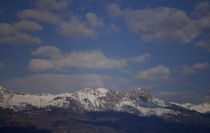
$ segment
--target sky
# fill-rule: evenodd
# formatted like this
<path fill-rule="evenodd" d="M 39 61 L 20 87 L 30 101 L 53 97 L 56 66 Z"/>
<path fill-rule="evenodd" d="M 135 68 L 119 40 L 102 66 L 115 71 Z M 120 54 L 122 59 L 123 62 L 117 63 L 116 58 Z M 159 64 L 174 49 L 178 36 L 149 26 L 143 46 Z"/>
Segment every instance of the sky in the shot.
<path fill-rule="evenodd" d="M 118 90 L 126 92 L 138 87 L 146 88 L 151 94 L 166 101 L 184 103 L 188 102 L 198 104 L 206 102 L 210 104 L 210 3 L 206 0 L 0 0 L 0 85 L 11 90 L 32 93 L 52 93 L 73 92 L 85 88 L 107 88 L 113 90 Z"/>

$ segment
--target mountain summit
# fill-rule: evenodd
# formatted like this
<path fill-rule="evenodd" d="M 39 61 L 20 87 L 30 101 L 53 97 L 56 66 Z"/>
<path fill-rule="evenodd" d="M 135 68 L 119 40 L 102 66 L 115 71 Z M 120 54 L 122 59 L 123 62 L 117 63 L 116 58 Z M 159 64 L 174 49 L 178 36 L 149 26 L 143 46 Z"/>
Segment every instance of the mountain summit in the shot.
<path fill-rule="evenodd" d="M 179 106 L 178 104 L 172 103 L 168 103 L 162 100 L 156 98 L 150 95 L 146 90 L 142 88 L 138 88 L 134 89 L 127 93 L 121 93 L 123 92 L 109 90 L 105 88 L 96 88 L 98 89 L 85 88 L 79 91 L 72 93 L 64 93 L 55 95 L 51 94 L 36 94 L 34 95 L 26 93 L 22 93 L 10 91 L 4 88 L 0 87 L 0 107 L 5 108 L 12 109 L 16 111 L 26 110 L 32 107 L 39 108 L 59 108 L 70 109 L 74 111 L 81 111 L 79 112 L 88 111 L 109 111 L 109 110 L 125 112 L 136 114 L 140 116 L 146 116 L 155 115 L 159 116 L 180 114 L 180 111 L 172 109 L 172 106 Z"/>
<path fill-rule="evenodd" d="M 24 93 L 19 93 L 11 91 L 1 88 L 0 95 L 0 102 L 1 100 L 0 106 L 3 108 L 7 108 L 12 109 L 17 111 L 24 110 L 28 109 L 29 107 L 44 108 L 53 108 L 51 107 L 58 108 L 73 109 L 75 105 L 81 110 L 92 111 L 106 111 L 111 110 L 124 112 L 133 113 L 142 116 L 152 115 L 156 115 L 160 116 L 164 114 L 175 114 L 179 112 L 172 110 L 168 109 L 168 104 L 163 101 L 153 97 L 147 93 L 144 89 L 140 88 L 134 89 L 128 93 L 124 93 L 117 91 L 112 91 L 105 88 L 98 88 L 94 90 L 90 88 L 86 88 L 76 92 L 72 93 L 64 93 L 55 95 L 49 94 L 39 94 L 35 95 Z"/>

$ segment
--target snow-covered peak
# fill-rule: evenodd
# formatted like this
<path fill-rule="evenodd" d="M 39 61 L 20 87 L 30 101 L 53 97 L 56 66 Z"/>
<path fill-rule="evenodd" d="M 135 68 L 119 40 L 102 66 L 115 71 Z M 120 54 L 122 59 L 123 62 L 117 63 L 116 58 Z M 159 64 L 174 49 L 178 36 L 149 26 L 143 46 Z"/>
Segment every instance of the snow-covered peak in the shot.
<path fill-rule="evenodd" d="M 156 115 L 161 116 L 164 114 L 174 114 L 178 113 L 174 111 L 167 108 L 166 110 L 167 106 L 161 106 L 166 104 L 165 102 L 155 98 L 149 95 L 144 89 L 140 88 L 135 89 L 129 93 L 125 94 L 120 92 L 111 91 L 105 88 L 98 88 L 94 90 L 90 88 L 85 88 L 81 90 L 73 93 L 64 93 L 55 95 L 51 94 L 39 94 L 35 95 L 24 93 L 19 93 L 7 91 L 10 93 L 4 92 L 0 93 L 0 107 L 13 109 L 16 110 L 23 110 L 29 107 L 44 108 L 56 107 L 57 108 L 69 108 L 74 110 L 99 111 L 113 110 L 118 111 L 132 113 L 143 116 L 152 115 Z"/>

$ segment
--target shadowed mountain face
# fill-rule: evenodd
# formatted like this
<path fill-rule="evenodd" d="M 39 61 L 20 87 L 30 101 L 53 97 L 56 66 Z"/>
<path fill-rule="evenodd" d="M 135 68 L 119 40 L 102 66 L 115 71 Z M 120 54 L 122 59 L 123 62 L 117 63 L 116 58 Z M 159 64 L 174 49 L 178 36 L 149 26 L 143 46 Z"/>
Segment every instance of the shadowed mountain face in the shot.
<path fill-rule="evenodd" d="M 55 95 L 47 94 L 34 95 L 14 92 L 1 88 L 0 93 L 0 132 L 5 133 L 13 132 L 16 133 L 21 133 L 25 132 L 30 133 L 89 133 L 140 133 L 138 132 L 146 133 L 184 133 L 188 132 L 193 133 L 206 133 L 210 132 L 210 120 L 209 116 L 182 107 L 175 104 L 165 102 L 165 101 L 155 98 L 148 93 L 143 88 L 138 88 L 128 93 L 115 92 L 107 89 L 101 88 L 95 90 L 87 88 L 74 93 L 67 93 Z"/>

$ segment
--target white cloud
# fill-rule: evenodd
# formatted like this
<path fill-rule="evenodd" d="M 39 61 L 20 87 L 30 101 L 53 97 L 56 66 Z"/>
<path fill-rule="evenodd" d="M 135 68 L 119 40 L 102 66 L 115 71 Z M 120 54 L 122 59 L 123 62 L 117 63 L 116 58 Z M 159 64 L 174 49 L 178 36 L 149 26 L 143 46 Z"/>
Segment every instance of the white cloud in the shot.
<path fill-rule="evenodd" d="M 40 47 L 36 50 L 31 53 L 34 55 L 42 55 L 47 56 L 50 58 L 48 59 L 32 59 L 29 64 L 29 68 L 34 72 L 39 71 L 55 70 L 59 70 L 65 68 L 73 67 L 78 68 L 97 69 L 105 69 L 122 68 L 122 67 L 127 65 L 125 60 L 123 59 L 114 59 L 107 57 L 100 51 L 78 51 L 72 52 L 68 54 L 61 54 L 59 49 L 55 47 L 49 46 L 45 47 Z M 46 51 L 48 51 L 47 55 L 46 52 Z"/>
<path fill-rule="evenodd" d="M 26 9 L 28 10 L 24 10 L 17 13 L 19 14 L 17 14 L 19 18 L 24 19 L 30 19 L 40 21 L 46 22 L 52 24 L 61 24 L 59 23 L 63 22 L 63 20 L 60 16 L 55 14 L 51 12 L 38 9 Z"/>
<path fill-rule="evenodd" d="M 202 48 L 208 50 L 206 51 L 210 52 L 210 40 L 205 40 L 201 41 L 198 41 L 196 44 L 196 46 L 198 46 Z"/>
<path fill-rule="evenodd" d="M 41 46 L 36 49 L 36 50 L 31 52 L 32 55 L 37 56 L 48 57 L 48 59 L 39 58 L 35 58 L 30 60 L 29 65 L 30 70 L 36 72 L 40 71 L 57 70 L 62 70 L 66 68 L 74 67 L 75 68 L 96 69 L 108 69 L 121 68 L 127 66 L 128 62 L 132 62 L 141 63 L 145 62 L 149 59 L 151 55 L 148 53 L 143 53 L 142 55 L 134 57 L 128 58 L 110 58 L 104 55 L 104 53 L 100 51 L 75 51 L 67 54 L 65 53 L 61 53 L 61 51 L 59 48 L 52 46 Z"/>
<path fill-rule="evenodd" d="M 96 36 L 96 32 L 89 27 L 86 26 L 86 24 L 76 19 L 72 19 L 71 21 L 62 23 L 58 28 L 58 30 L 61 34 L 72 37 L 78 39 L 83 39 L 87 37 L 92 37 Z"/>
<path fill-rule="evenodd" d="M 205 15 L 199 17 L 195 19 L 190 18 L 184 11 L 177 9 L 173 8 L 161 7 L 157 8 L 137 9 L 121 9 L 118 4 L 111 4 L 107 6 L 107 10 L 108 12 L 111 16 L 120 17 L 124 18 L 127 24 L 130 31 L 136 33 L 141 39 L 142 40 L 146 42 L 156 42 L 165 43 L 174 42 L 189 43 L 191 42 L 200 35 L 201 35 L 205 34 L 210 35 L 210 23 L 209 25 L 210 17 L 209 2 L 204 2 L 197 6 L 196 11 L 197 12 L 205 12 Z"/>
<path fill-rule="evenodd" d="M 65 66 L 67 65 L 59 64 L 61 62 L 52 60 L 38 59 L 32 59 L 31 61 L 30 59 L 29 66 L 30 70 L 34 72 L 44 71 L 53 70 L 57 70 L 63 67 L 67 67 Z"/>
<path fill-rule="evenodd" d="M 62 16 L 61 14 L 56 14 L 52 12 L 44 10 L 36 9 L 27 9 L 29 10 L 24 10 L 18 13 L 19 18 L 24 19 L 30 19 L 44 22 L 55 25 L 58 32 L 63 35 L 71 37 L 75 39 L 82 39 L 89 38 L 93 38 L 97 36 L 97 28 L 103 25 L 103 20 L 96 15 L 96 14 L 91 12 L 87 13 L 84 17 L 79 16 L 71 15 L 68 20 L 65 20 Z"/>
<path fill-rule="evenodd" d="M 96 36 L 97 36 L 96 28 L 102 25 L 103 21 L 99 18 L 96 15 L 96 14 L 89 12 L 91 13 L 87 13 L 85 18 L 82 21 L 79 17 L 75 16 L 71 16 L 70 20 L 69 21 L 65 21 L 59 25 L 57 29 L 61 34 L 72 37 L 77 39 L 92 38 Z"/>
<path fill-rule="evenodd" d="M 99 26 L 102 25 L 103 21 L 99 18 L 97 17 L 95 13 L 90 12 L 86 14 L 87 23 L 90 27 L 94 28 Z"/>
<path fill-rule="evenodd" d="M 146 41 L 162 42 L 160 43 L 174 42 L 189 43 L 199 35 L 199 31 L 192 20 L 186 15 L 186 13 L 180 10 L 172 8 L 166 8 L 162 7 L 160 8 L 149 9 L 139 10 L 134 10 L 128 9 L 130 10 L 125 10 L 123 16 L 125 19 L 129 27 L 130 31 L 137 33 L 142 40 L 148 42 Z"/>
<path fill-rule="evenodd" d="M 18 30 L 29 31 L 33 32 L 40 31 L 42 30 L 42 26 L 39 24 L 33 21 L 21 21 L 19 22 L 15 24 L 14 23 L 14 27 Z"/>
<path fill-rule="evenodd" d="M 151 55 L 148 53 L 143 53 L 143 54 L 139 56 L 133 57 L 127 60 L 134 62 L 141 63 L 146 62 L 149 58 L 150 60 Z"/>
<path fill-rule="evenodd" d="M 42 43 L 41 39 L 37 38 L 39 37 L 34 37 L 22 31 L 33 31 L 33 32 L 42 30 L 42 26 L 37 23 L 30 21 L 21 21 L 19 22 L 14 24 L 0 23 L 0 43 L 13 44 L 38 44 Z"/>
<path fill-rule="evenodd" d="M 155 81 L 168 80 L 170 79 L 171 71 L 171 70 L 163 65 L 158 65 L 158 66 L 151 68 L 141 71 L 138 72 L 136 78 L 139 79 L 151 81 Z"/>
<path fill-rule="evenodd" d="M 36 4 L 38 7 L 38 8 L 46 10 L 65 10 L 69 5 L 72 1 L 73 0 L 38 0 Z"/>
<path fill-rule="evenodd" d="M 15 78 L 2 83 L 3 86 L 7 88 L 15 88 L 16 90 L 23 91 L 38 93 L 45 92 L 50 93 L 71 92 L 85 88 L 94 88 L 103 87 L 111 89 L 117 89 L 121 87 L 119 86 L 125 86 L 127 83 L 125 79 L 117 78 L 113 78 L 115 77 L 105 75 L 89 74 L 77 74 L 73 75 L 59 74 L 38 74 L 34 75 L 22 78 Z M 124 84 L 125 84 L 125 85 L 121 85 Z"/>
<path fill-rule="evenodd" d="M 207 63 L 197 63 L 191 66 L 184 66 L 182 70 L 181 71 L 182 74 L 186 74 L 187 75 L 191 74 L 195 74 L 198 72 L 196 71 L 208 69 L 210 68 L 210 65 Z"/>
<path fill-rule="evenodd" d="M 32 9 L 28 9 L 18 12 L 18 17 L 22 19 L 39 21 L 54 25 L 57 31 L 61 34 L 74 39 L 81 39 L 92 38 L 92 39 L 98 35 L 98 33 L 97 28 L 101 27 L 103 24 L 103 20 L 96 15 L 95 13 L 91 12 L 89 12 L 83 15 L 76 15 L 72 13 L 64 12 L 59 12 L 60 9 L 61 10 L 66 10 L 69 5 L 72 1 L 73 0 L 38 0 L 36 4 L 38 8 Z M 54 12 L 53 10 L 58 10 L 58 11 Z"/>
<path fill-rule="evenodd" d="M 32 55 L 37 55 L 49 57 L 54 59 L 58 58 L 62 58 L 63 57 L 61 52 L 59 48 L 51 46 L 40 46 L 42 47 L 38 47 L 36 50 L 31 52 Z"/>

